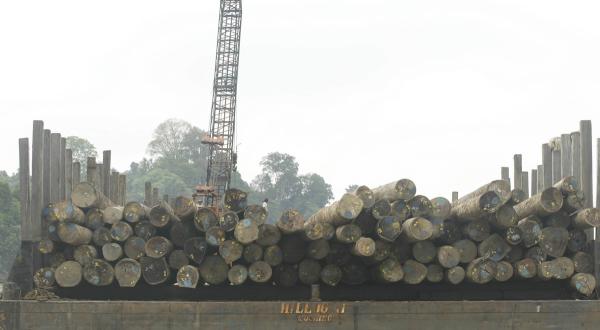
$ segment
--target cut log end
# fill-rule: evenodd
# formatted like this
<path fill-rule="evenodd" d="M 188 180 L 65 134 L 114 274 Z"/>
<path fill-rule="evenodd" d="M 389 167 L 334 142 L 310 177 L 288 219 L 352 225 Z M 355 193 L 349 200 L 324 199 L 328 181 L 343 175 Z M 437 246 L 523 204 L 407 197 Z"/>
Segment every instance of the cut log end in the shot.
<path fill-rule="evenodd" d="M 115 266 L 115 277 L 120 287 L 135 287 L 141 277 L 142 272 L 140 263 L 133 259 L 128 258 L 124 258 L 119 261 Z"/>
<path fill-rule="evenodd" d="M 570 286 L 579 292 L 584 295 L 590 297 L 595 290 L 597 281 L 593 275 L 584 273 L 578 273 L 573 276 L 570 281 Z"/>
<path fill-rule="evenodd" d="M 253 282 L 260 283 L 266 283 L 271 279 L 272 275 L 272 269 L 270 265 L 263 261 L 259 261 L 252 263 L 248 269 L 248 276 Z"/>
<path fill-rule="evenodd" d="M 111 264 L 104 260 L 96 259 L 89 264 L 84 266 L 83 271 L 83 278 L 90 284 L 94 286 L 107 286 L 113 283 L 115 274 L 114 269 Z"/>
<path fill-rule="evenodd" d="M 372 191 L 369 187 L 362 185 L 364 186 L 360 186 L 352 193 L 362 200 L 363 204 L 363 208 L 369 208 L 375 203 L 375 199 L 374 195 Z"/>
<path fill-rule="evenodd" d="M 190 265 L 186 265 L 181 267 L 178 271 L 176 276 L 177 280 L 177 284 L 179 287 L 192 289 L 196 287 L 199 281 L 200 275 L 198 269 L 195 267 Z"/>
<path fill-rule="evenodd" d="M 428 220 L 424 218 L 417 217 L 406 220 L 402 225 L 402 234 L 405 235 L 408 240 L 413 242 L 420 241 L 428 239 L 432 236 L 433 232 L 433 227 L 432 223 Z"/>

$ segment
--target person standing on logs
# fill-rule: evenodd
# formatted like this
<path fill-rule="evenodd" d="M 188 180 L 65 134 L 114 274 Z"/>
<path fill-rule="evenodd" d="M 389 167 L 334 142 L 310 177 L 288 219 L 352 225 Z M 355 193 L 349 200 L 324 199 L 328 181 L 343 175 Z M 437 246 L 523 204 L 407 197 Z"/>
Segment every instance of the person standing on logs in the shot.
<path fill-rule="evenodd" d="M 267 212 L 268 210 L 268 198 L 265 198 L 262 204 L 262 206 Z"/>

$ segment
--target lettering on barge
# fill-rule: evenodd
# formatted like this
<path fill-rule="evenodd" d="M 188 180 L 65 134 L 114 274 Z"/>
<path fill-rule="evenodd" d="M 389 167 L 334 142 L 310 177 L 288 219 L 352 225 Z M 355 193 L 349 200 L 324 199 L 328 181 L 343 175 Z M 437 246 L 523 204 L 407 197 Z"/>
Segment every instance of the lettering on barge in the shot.
<path fill-rule="evenodd" d="M 282 315 L 291 315 L 295 317 L 298 322 L 331 322 L 342 317 L 345 314 L 348 307 L 346 304 L 313 303 L 282 303 L 280 313 Z"/>

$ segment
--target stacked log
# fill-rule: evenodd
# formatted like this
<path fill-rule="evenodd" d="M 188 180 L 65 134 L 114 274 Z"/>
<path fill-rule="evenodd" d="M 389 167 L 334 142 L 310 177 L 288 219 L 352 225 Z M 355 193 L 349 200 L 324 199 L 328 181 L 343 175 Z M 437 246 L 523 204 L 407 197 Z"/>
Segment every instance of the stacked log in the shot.
<path fill-rule="evenodd" d="M 131 288 L 142 282 L 151 285 L 175 285 L 187 289 L 227 283 L 236 286 L 250 283 L 269 284 L 285 287 L 321 283 L 329 286 L 362 284 L 370 281 L 383 284 L 400 283 L 415 285 L 425 282 L 459 285 L 465 282 L 481 284 L 519 280 L 566 280 L 579 294 L 590 295 L 594 291 L 593 258 L 585 251 L 587 240 L 584 230 L 600 226 L 600 209 L 583 209 L 581 191 L 572 177 L 566 177 L 558 183 L 528 198 L 518 189 L 513 190 L 502 180 L 488 183 L 452 203 L 442 197 L 430 198 L 417 194 L 415 184 L 406 178 L 372 189 L 362 186 L 312 214 L 303 214 L 297 210 L 285 210 L 274 223 L 267 223 L 268 211 L 260 205 L 248 205 L 248 194 L 234 189 L 225 195 L 225 209 L 219 212 L 196 204 L 192 198 L 182 196 L 175 198 L 172 205 L 164 201 L 150 207 L 134 200 L 123 207 L 116 206 L 89 183 L 80 183 L 74 187 L 71 200 L 49 205 L 43 213 L 50 232 L 50 239 L 40 243 L 40 251 L 47 255 L 47 261 L 35 276 L 40 286 L 74 287 L 83 282 L 96 286 L 116 285 Z"/>

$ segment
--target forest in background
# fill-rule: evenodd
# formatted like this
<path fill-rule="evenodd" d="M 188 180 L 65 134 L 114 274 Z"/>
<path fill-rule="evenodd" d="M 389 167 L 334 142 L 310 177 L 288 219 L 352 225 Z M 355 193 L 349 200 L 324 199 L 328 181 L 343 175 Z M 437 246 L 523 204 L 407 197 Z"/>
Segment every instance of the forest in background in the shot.
<path fill-rule="evenodd" d="M 148 180 L 155 187 L 159 188 L 161 195 L 166 194 L 173 198 L 180 195 L 191 196 L 196 184 L 205 183 L 206 175 L 208 148 L 200 142 L 205 132 L 185 121 L 173 119 L 169 119 L 158 125 L 154 131 L 152 138 L 147 145 L 147 157 L 131 163 L 127 172 L 127 200 L 144 201 L 144 185 Z M 291 155 L 279 152 L 271 152 L 263 157 L 260 163 L 261 172 L 249 182 L 245 181 L 239 172 L 233 172 L 231 187 L 249 192 L 249 204 L 260 204 L 265 198 L 269 198 L 269 222 L 274 222 L 284 210 L 294 208 L 308 216 L 327 204 L 333 197 L 331 185 L 327 183 L 323 177 L 316 173 L 299 173 L 299 162 Z M 19 246 L 19 202 L 18 175 L 0 171 L 0 246 L 0 281 L 7 277 Z M 98 151 L 93 143 L 83 137 L 71 136 L 67 138 L 67 148 L 73 149 L 73 159 L 81 163 L 82 178 L 86 178 L 85 167 L 87 157 L 98 157 Z"/>

